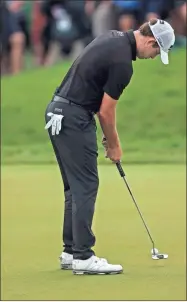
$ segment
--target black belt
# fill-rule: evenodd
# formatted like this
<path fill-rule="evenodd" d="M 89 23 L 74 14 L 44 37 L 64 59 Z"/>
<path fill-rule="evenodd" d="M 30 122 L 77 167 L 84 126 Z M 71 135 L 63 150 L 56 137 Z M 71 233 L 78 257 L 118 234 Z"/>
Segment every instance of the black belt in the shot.
<path fill-rule="evenodd" d="M 56 95 L 55 95 L 52 100 L 52 101 L 64 103 L 72 105 L 79 106 L 79 107 L 82 106 L 75 103 L 60 96 Z"/>
<path fill-rule="evenodd" d="M 87 111 L 93 115 L 96 113 L 90 110 L 88 110 L 84 107 L 71 101 L 64 98 L 60 96 L 56 95 L 55 95 L 52 100 L 52 101 L 57 102 L 59 102 L 67 104 L 76 106 L 83 109 Z"/>

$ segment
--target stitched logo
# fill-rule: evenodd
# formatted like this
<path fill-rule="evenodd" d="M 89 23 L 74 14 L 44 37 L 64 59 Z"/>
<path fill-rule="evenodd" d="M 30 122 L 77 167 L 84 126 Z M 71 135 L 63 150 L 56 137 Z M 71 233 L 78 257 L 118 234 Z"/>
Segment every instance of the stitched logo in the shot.
<path fill-rule="evenodd" d="M 60 112 L 61 114 L 62 110 L 63 109 L 58 108 L 55 108 L 54 111 L 56 112 Z"/>

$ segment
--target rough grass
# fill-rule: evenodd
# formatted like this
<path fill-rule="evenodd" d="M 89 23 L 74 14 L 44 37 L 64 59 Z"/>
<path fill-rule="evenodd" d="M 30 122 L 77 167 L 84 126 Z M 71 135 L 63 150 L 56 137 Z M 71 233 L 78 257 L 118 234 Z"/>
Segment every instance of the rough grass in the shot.
<path fill-rule="evenodd" d="M 141 60 L 134 62 L 134 75 L 130 84 L 123 94 L 119 102 L 117 109 L 117 123 L 123 149 L 124 153 L 124 159 L 126 163 L 135 162 L 185 162 L 186 134 L 186 54 L 184 50 L 175 50 L 171 55 L 169 66 L 165 66 L 160 62 L 160 58 L 145 61 Z M 44 115 L 45 109 L 55 89 L 65 74 L 70 64 L 69 62 L 63 62 L 51 68 L 31 70 L 25 72 L 15 77 L 6 77 L 2 79 L 2 122 L 2 159 L 3 163 L 50 163 L 55 161 L 48 139 L 47 133 L 44 129 Z M 101 150 L 100 140 L 101 136 L 100 127 L 98 127 L 98 135 L 99 149 Z M 106 163 L 102 152 L 100 152 L 99 162 Z"/>

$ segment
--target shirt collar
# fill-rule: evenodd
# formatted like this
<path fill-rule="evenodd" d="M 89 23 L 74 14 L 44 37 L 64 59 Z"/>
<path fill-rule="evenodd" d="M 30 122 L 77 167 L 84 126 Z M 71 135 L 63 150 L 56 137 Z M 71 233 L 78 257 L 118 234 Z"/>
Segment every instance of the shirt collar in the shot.
<path fill-rule="evenodd" d="M 136 41 L 133 31 L 134 30 L 128 30 L 126 33 L 128 38 L 130 42 L 132 53 L 132 60 L 135 61 L 136 61 L 137 52 L 137 48 Z"/>

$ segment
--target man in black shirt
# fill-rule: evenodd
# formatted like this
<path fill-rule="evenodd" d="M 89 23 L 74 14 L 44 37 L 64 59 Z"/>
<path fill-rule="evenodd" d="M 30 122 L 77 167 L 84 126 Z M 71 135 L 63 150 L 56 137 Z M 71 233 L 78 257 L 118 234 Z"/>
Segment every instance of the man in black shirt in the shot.
<path fill-rule="evenodd" d="M 154 19 L 142 25 L 137 31 L 121 32 L 114 30 L 98 37 L 90 43 L 72 65 L 54 95 L 46 110 L 46 124 L 54 151 L 59 165 L 64 185 L 65 203 L 63 234 L 64 250 L 60 257 L 61 268 L 72 269 L 74 274 L 100 274 L 119 273 L 123 270 L 121 265 L 109 264 L 106 259 L 96 257 L 92 248 L 95 243 L 95 237 L 91 229 L 95 203 L 99 183 L 97 165 L 97 154 L 96 125 L 93 114 L 97 114 L 105 139 L 106 156 L 115 163 L 121 160 L 122 152 L 116 126 L 116 107 L 118 99 L 131 80 L 133 72 L 132 61 L 135 61 L 137 57 L 141 59 L 153 58 L 160 54 L 163 63 L 168 65 L 168 52 L 173 45 L 175 40 L 174 32 L 171 26 L 165 21 Z"/>

